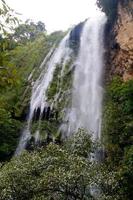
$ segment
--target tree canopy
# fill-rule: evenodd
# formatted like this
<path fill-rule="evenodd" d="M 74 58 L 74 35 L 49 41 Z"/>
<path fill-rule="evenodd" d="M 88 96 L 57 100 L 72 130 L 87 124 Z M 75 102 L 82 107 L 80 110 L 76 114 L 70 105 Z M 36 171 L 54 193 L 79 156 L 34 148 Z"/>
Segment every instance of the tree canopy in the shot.
<path fill-rule="evenodd" d="M 36 23 L 33 22 L 29 20 L 27 20 L 24 24 L 20 24 L 19 26 L 15 28 L 13 35 L 12 33 L 12 38 L 16 41 L 22 43 L 24 43 L 28 41 L 32 41 L 40 35 L 40 34 L 45 32 L 46 31 L 45 26 L 45 24 L 44 23 L 40 21 Z"/>
<path fill-rule="evenodd" d="M 105 167 L 98 163 L 92 162 L 86 156 L 85 150 L 89 156 L 92 151 L 93 153 L 92 147 L 93 145 L 88 134 L 81 129 L 78 133 L 71 138 L 71 142 L 66 140 L 62 147 L 55 144 L 49 144 L 46 148 L 37 150 L 31 153 L 24 152 L 20 157 L 13 158 L 10 162 L 6 164 L 1 168 L 0 177 L 1 180 L 0 185 L 0 199 L 3 200 L 16 199 L 23 200 L 27 199 L 28 200 L 52 199 L 58 200 L 56 199 L 79 200 L 95 200 L 94 196 L 98 195 L 98 199 L 109 199 L 113 198 L 116 194 L 117 188 L 117 182 L 115 179 L 115 174 L 109 172 Z M 73 152 L 73 143 L 75 144 L 74 146 L 76 150 Z M 99 188 L 101 184 L 101 191 L 99 194 Z M 95 191 L 95 195 L 93 193 L 93 187 Z M 82 151 L 82 146 L 83 148 L 85 151 Z M 108 190 L 107 188 L 111 188 Z"/>
<path fill-rule="evenodd" d="M 6 34 L 9 30 L 13 30 L 14 25 L 17 25 L 18 24 L 18 20 L 17 16 L 18 16 L 16 12 L 6 4 L 5 0 L 0 0 L 0 33 L 2 34 Z"/>

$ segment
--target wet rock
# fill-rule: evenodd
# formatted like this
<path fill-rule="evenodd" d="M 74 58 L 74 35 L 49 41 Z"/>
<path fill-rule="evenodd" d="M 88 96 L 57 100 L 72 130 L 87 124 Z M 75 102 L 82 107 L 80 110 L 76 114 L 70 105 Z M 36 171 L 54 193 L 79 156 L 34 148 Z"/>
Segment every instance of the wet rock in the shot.
<path fill-rule="evenodd" d="M 38 107 L 37 110 L 35 108 L 33 116 L 33 121 L 38 121 L 40 117 L 41 111 L 40 107 Z"/>
<path fill-rule="evenodd" d="M 46 120 L 47 110 L 47 108 L 45 107 L 42 114 L 42 120 Z"/>
<path fill-rule="evenodd" d="M 86 22 L 82 22 L 80 23 L 72 29 L 71 33 L 70 34 L 69 42 L 70 48 L 71 48 L 77 53 L 80 43 L 80 38 L 84 24 Z"/>
<path fill-rule="evenodd" d="M 114 42 L 111 47 L 111 49 L 119 50 L 120 49 L 120 45 L 116 42 Z"/>
<path fill-rule="evenodd" d="M 46 116 L 46 120 L 49 120 L 50 119 L 50 115 L 51 109 L 49 106 L 47 109 Z"/>

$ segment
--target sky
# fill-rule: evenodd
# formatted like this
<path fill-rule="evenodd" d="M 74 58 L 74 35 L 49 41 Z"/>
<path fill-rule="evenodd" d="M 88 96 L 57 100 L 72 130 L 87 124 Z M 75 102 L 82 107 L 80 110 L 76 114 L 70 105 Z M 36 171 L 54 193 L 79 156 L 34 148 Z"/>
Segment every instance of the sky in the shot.
<path fill-rule="evenodd" d="M 59 30 L 66 30 L 72 26 L 80 22 L 85 20 L 87 18 L 92 15 L 95 15 L 96 11 L 96 7 L 95 4 L 96 0 L 6 0 L 7 4 L 17 12 L 22 14 L 21 19 L 25 20 L 27 19 L 31 19 L 36 22 L 40 21 L 44 22 L 46 26 L 46 31 L 51 32 Z"/>

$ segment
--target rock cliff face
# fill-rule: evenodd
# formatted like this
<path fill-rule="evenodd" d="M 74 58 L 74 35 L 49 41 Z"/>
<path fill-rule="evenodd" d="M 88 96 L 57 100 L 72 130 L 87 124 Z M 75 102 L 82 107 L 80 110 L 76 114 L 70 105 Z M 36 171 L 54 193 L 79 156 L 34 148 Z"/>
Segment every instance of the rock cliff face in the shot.
<path fill-rule="evenodd" d="M 116 75 L 120 75 L 123 79 L 125 81 L 132 79 L 133 79 L 133 1 L 131 0 L 129 0 L 127 4 L 126 5 L 121 3 L 119 3 L 118 7 L 118 11 L 117 18 L 116 22 L 112 30 L 113 39 L 110 42 L 110 47 L 109 52 L 110 52 L 108 64 L 110 69 L 110 74 L 111 76 L 115 74 Z"/>

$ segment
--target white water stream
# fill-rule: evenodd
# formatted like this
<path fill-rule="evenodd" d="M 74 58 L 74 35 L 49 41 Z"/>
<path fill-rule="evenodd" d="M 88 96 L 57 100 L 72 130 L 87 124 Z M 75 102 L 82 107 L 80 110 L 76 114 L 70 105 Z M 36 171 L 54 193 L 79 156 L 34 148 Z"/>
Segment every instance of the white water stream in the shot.
<path fill-rule="evenodd" d="M 45 106 L 46 108 L 47 106 L 47 98 L 46 93 L 49 86 L 52 80 L 54 72 L 56 68 L 57 64 L 61 64 L 63 59 L 63 61 L 64 65 L 69 56 L 71 52 L 70 48 L 68 46 L 69 32 L 64 38 L 59 45 L 59 46 L 54 52 L 53 48 L 48 54 L 42 63 L 40 67 L 42 70 L 42 71 L 39 77 L 36 81 L 33 87 L 32 92 L 30 103 L 30 109 L 29 114 L 27 120 L 27 125 L 25 126 L 17 148 L 15 154 L 15 155 L 19 155 L 25 148 L 27 144 L 31 137 L 31 125 L 34 114 L 34 111 L 37 111 L 38 108 L 40 108 L 40 113 L 42 114 Z M 36 130 L 35 136 L 35 140 L 37 141 L 39 137 L 39 130 Z"/>
<path fill-rule="evenodd" d="M 96 139 L 100 138 L 101 132 L 102 110 L 102 104 L 103 92 L 102 81 L 104 70 L 103 56 L 104 52 L 104 46 L 103 41 L 104 33 L 104 29 L 106 21 L 106 16 L 102 13 L 99 12 L 99 15 L 92 17 L 86 21 L 83 30 L 81 37 L 81 41 L 79 53 L 78 57 L 75 64 L 76 65 L 75 69 L 73 85 L 72 103 L 72 107 L 67 117 L 69 122 L 69 129 L 66 133 L 69 135 L 78 130 L 78 128 L 83 128 L 92 134 L 92 139 Z"/>

